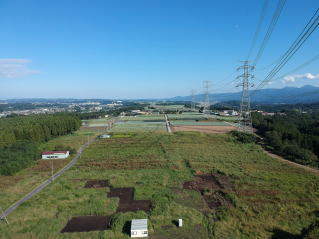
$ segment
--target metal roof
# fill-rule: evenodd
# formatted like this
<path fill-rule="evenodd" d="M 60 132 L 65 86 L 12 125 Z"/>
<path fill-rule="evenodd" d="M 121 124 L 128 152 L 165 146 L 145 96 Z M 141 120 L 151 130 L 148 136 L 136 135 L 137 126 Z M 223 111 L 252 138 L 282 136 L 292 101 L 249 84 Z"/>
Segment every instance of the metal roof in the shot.
<path fill-rule="evenodd" d="M 69 152 L 67 151 L 49 151 L 45 152 L 42 152 L 42 155 L 46 155 L 61 154 L 66 154 Z"/>
<path fill-rule="evenodd" d="M 133 219 L 131 223 L 131 230 L 147 230 L 148 228 L 147 223 L 147 219 Z"/>

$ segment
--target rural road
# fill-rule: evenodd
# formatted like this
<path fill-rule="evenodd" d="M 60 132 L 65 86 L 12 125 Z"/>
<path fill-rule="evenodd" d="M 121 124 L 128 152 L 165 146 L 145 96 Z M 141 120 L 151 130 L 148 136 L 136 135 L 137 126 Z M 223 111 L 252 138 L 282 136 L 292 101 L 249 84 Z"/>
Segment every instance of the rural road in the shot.
<path fill-rule="evenodd" d="M 28 200 L 32 197 L 40 192 L 47 186 L 55 179 L 62 175 L 63 173 L 69 169 L 77 162 L 81 155 L 84 149 L 85 149 L 92 143 L 97 139 L 95 138 L 82 145 L 81 147 L 78 151 L 75 157 L 63 168 L 52 176 L 47 180 L 42 183 L 22 198 L 13 204 L 3 212 L 0 216 L 0 220 L 4 219 L 17 208 L 23 203 Z"/>
<path fill-rule="evenodd" d="M 170 126 L 170 122 L 169 122 L 167 114 L 163 115 L 165 116 L 166 126 L 168 132 L 171 133 L 172 133 Z"/>

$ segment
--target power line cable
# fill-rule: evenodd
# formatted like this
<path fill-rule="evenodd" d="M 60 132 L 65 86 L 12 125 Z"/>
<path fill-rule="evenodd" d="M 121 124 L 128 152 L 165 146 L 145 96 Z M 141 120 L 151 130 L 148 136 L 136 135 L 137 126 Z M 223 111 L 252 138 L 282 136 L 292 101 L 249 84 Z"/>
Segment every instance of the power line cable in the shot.
<path fill-rule="evenodd" d="M 249 60 L 251 54 L 256 44 L 257 39 L 263 22 L 265 17 L 268 5 L 268 0 L 264 0 L 263 7 L 262 5 L 262 10 L 259 18 L 255 33 L 254 34 L 252 42 L 249 50 L 246 59 Z"/>
<path fill-rule="evenodd" d="M 318 11 L 319 13 L 319 8 L 318 8 L 313 16 L 309 21 L 306 26 L 293 43 L 290 47 L 282 56 L 280 61 L 268 74 L 265 78 L 256 88 L 256 90 L 257 90 L 265 86 L 282 68 L 292 57 L 300 48 L 310 36 L 316 29 L 318 27 L 319 23 L 319 18 Z"/>
<path fill-rule="evenodd" d="M 281 14 L 284 6 L 286 2 L 286 0 L 279 0 L 277 4 L 277 6 L 272 18 L 272 19 L 267 29 L 266 35 L 264 37 L 262 43 L 254 60 L 252 65 L 255 67 L 261 57 L 270 38 L 276 25 Z"/>
<path fill-rule="evenodd" d="M 279 77 L 278 77 L 271 81 L 276 81 L 283 78 L 284 77 L 291 74 L 296 72 L 300 70 L 313 62 L 319 59 L 319 54 L 317 54 L 317 55 L 308 60 L 292 70 L 283 74 Z M 258 85 L 261 84 L 262 81 L 261 80 L 258 84 Z M 253 93 L 255 93 L 254 91 Z"/>

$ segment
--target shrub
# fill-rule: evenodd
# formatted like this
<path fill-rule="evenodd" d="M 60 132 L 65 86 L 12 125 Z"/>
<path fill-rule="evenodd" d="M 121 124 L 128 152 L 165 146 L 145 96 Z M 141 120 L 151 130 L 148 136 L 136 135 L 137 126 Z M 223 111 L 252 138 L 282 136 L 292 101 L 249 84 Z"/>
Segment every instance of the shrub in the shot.
<path fill-rule="evenodd" d="M 244 143 L 252 143 L 256 142 L 256 138 L 257 139 L 255 135 L 243 132 L 237 131 L 231 131 L 231 135 L 239 142 Z"/>
<path fill-rule="evenodd" d="M 167 190 L 163 190 L 156 193 L 152 195 L 151 199 L 153 206 L 153 210 L 152 208 L 151 214 L 156 216 L 157 215 L 164 215 L 167 210 L 171 202 L 174 198 L 174 194 L 168 189 Z"/>

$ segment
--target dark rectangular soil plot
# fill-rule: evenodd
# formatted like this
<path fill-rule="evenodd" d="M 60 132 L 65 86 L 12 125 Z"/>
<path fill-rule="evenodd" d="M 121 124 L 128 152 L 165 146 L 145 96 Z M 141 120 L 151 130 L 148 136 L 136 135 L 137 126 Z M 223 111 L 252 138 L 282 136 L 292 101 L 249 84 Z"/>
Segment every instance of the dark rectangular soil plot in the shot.
<path fill-rule="evenodd" d="M 149 200 L 134 200 L 130 203 L 120 203 L 118 208 L 117 211 L 118 212 L 138 211 L 141 210 L 147 212 L 149 212 L 151 208 L 151 201 Z"/>
<path fill-rule="evenodd" d="M 133 201 L 134 193 L 134 188 L 111 188 L 109 193 L 106 195 L 109 197 L 119 197 L 120 199 L 120 204 L 123 203 L 131 203 L 129 202 Z"/>
<path fill-rule="evenodd" d="M 70 219 L 66 225 L 61 231 L 61 233 L 68 232 L 82 232 L 97 231 L 101 231 L 105 230 L 110 229 L 110 217 L 104 216 L 81 216 L 77 217 L 74 217 Z"/>
<path fill-rule="evenodd" d="M 87 181 L 84 187 L 85 188 L 104 188 L 109 186 L 109 184 L 108 180 L 91 180 Z"/>
<path fill-rule="evenodd" d="M 150 200 L 134 200 L 134 188 L 111 188 L 110 192 L 106 195 L 109 197 L 119 197 L 119 205 L 117 211 L 118 212 L 122 212 L 135 211 L 142 210 L 147 212 L 150 211 L 152 205 Z"/>

